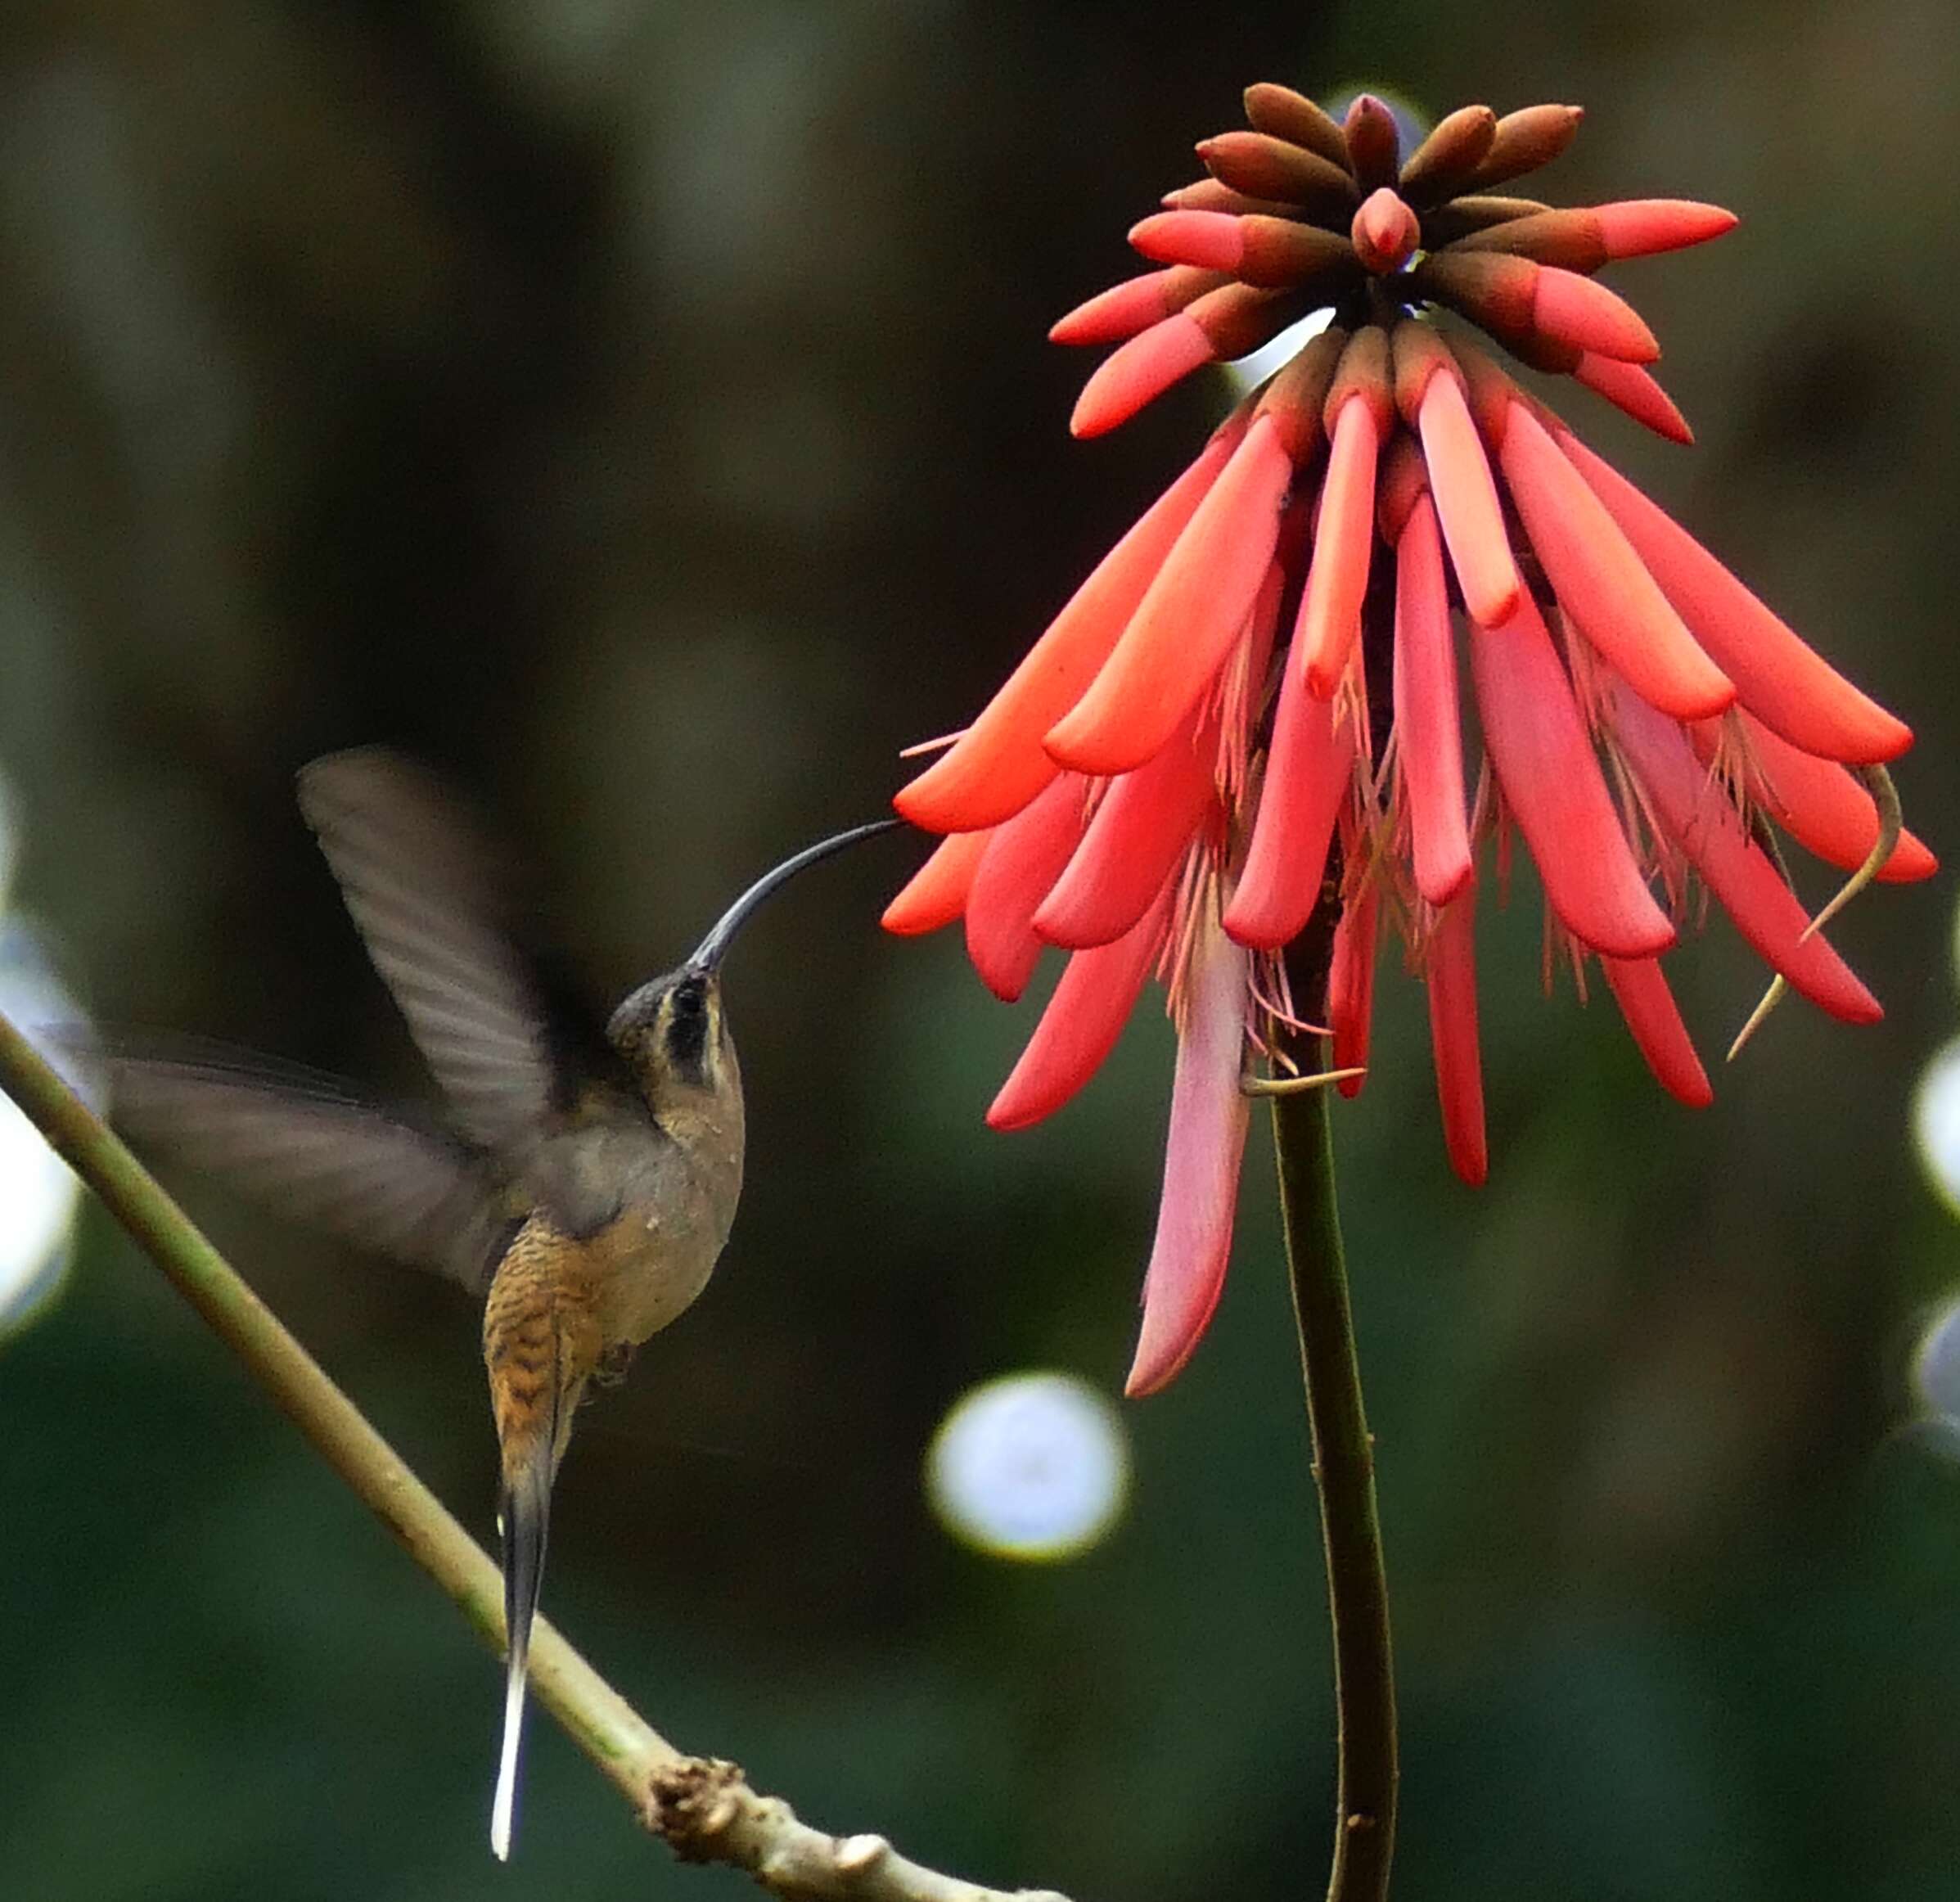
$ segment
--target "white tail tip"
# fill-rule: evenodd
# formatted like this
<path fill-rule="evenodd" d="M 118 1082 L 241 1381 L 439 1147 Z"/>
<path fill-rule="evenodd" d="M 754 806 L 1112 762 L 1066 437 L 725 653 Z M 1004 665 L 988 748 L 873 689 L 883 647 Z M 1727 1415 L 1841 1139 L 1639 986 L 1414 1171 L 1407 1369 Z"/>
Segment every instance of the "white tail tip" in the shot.
<path fill-rule="evenodd" d="M 501 1753 L 491 1820 L 491 1847 L 499 1862 L 507 1862 L 510 1855 L 525 1690 L 523 1676 L 512 1673 L 507 1688 Z"/>

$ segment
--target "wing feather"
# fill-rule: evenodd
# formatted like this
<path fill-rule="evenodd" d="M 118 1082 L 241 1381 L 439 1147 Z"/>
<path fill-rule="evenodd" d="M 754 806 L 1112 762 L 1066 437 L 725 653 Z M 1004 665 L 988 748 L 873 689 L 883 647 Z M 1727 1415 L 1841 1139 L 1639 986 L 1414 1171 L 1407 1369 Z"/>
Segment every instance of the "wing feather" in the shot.
<path fill-rule="evenodd" d="M 115 1120 L 137 1147 L 219 1175 L 280 1215 L 316 1224 L 356 1244 L 415 1266 L 437 1269 L 480 1294 L 507 1221 L 497 1167 L 483 1152 L 440 1131 L 418 1128 L 322 1079 L 299 1078 L 244 1062 L 187 1061 L 109 1054 L 106 1064 Z"/>
<path fill-rule="evenodd" d="M 502 926 L 504 903 L 492 861 L 456 808 L 424 772 L 384 749 L 363 749 L 328 755 L 309 764 L 299 775 L 299 802 L 329 862 L 370 953 L 466 1134 L 508 1157 L 522 1156 L 535 1142 L 553 1101 L 554 1068 L 545 1007 L 529 967 Z"/>

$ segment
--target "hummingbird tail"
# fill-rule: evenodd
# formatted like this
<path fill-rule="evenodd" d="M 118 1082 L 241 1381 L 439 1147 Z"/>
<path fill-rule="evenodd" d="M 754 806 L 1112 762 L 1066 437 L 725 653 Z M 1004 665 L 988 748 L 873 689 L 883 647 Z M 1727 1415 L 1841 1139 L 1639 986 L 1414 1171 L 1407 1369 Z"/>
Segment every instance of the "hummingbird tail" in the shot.
<path fill-rule="evenodd" d="M 538 1598 L 547 1533 L 552 1465 L 549 1446 L 543 1445 L 514 1467 L 507 1464 L 499 1503 L 507 1629 L 507 1687 L 502 1742 L 491 1827 L 492 1848 L 499 1861 L 507 1861 L 510 1851 L 531 1628 Z"/>

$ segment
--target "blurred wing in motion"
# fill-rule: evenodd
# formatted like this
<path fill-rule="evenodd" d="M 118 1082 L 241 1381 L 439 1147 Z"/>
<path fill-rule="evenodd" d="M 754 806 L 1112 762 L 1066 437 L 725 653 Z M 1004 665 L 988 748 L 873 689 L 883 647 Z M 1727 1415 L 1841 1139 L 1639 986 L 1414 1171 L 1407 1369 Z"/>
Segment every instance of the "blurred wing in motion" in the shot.
<path fill-rule="evenodd" d="M 489 1156 L 439 1131 L 417 1129 L 322 1081 L 254 1068 L 249 1062 L 190 1061 L 121 1055 L 112 1051 L 104 1058 L 115 1120 L 137 1147 L 223 1177 L 273 1211 L 322 1227 L 358 1246 L 449 1275 L 480 1295 L 486 1287 L 499 1244 L 512 1222 L 504 1208 L 500 1174 Z"/>
<path fill-rule="evenodd" d="M 370 747 L 327 755 L 309 764 L 299 774 L 298 800 L 340 886 L 349 913 L 464 1133 L 505 1156 L 522 1157 L 540 1137 L 553 1101 L 555 1074 L 544 1003 L 529 963 L 498 925 L 506 908 L 492 860 L 451 801 L 429 776 L 397 755 Z"/>

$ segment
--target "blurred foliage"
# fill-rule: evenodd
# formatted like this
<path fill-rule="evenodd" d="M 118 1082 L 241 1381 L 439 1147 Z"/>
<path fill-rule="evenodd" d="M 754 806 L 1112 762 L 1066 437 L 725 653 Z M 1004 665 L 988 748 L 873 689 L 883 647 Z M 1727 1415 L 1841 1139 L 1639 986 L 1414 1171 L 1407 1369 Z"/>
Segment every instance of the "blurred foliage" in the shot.
<path fill-rule="evenodd" d="M 1573 393 L 1568 412 L 1923 735 L 1899 776 L 1913 824 L 1953 850 L 1953 535 L 1960 290 L 1960 15 L 1927 2 L 1243 6 L 1200 29 L 1189 7 L 605 0 L 119 5 L 47 0 L 0 18 L 0 743 L 27 832 L 22 887 L 71 980 L 109 1021 L 200 1030 L 410 1092 L 417 1072 L 288 796 L 293 768 L 326 746 L 385 738 L 440 763 L 525 846 L 599 1000 L 683 951 L 717 903 L 788 845 L 881 804 L 901 743 L 957 724 L 1181 457 L 1216 392 L 1194 391 L 1105 444 L 1071 445 L 1062 426 L 1082 363 L 1040 342 L 1047 321 L 1122 269 L 1121 235 L 1253 79 L 1390 83 L 1428 106 L 1575 98 L 1591 110 L 1561 195 L 1693 194 L 1744 213 L 1722 246 L 1641 268 L 1637 291 L 1701 445 L 1670 452 Z M 1338 1128 L 1395 1590 L 1408 1746 L 1402 1893 L 1431 1897 L 1947 1897 L 1960 1863 L 1960 1476 L 1895 1436 L 1915 1314 L 1960 1278 L 1953 1220 L 1917 1183 L 1905 1131 L 1914 1070 L 1956 1023 L 1944 884 L 1875 896 L 1841 931 L 1892 1014 L 1861 1034 L 1788 1007 L 1696 1117 L 1659 1096 L 1603 1006 L 1539 997 L 1537 903 L 1524 881 L 1484 940 L 1493 1184 L 1463 1192 L 1442 1161 L 1416 988 L 1387 980 L 1377 1073 Z M 802 886 L 741 948 L 730 992 L 751 1091 L 751 1188 L 713 1294 L 593 1410 L 564 1477 L 547 1607 L 670 1735 L 740 1760 L 809 1814 L 988 1877 L 1112 1898 L 1298 1895 L 1324 1864 L 1331 1727 L 1317 1543 L 1265 1156 L 1255 1144 L 1236 1268 L 1213 1339 L 1170 1395 L 1133 1410 L 1137 1490 L 1116 1537 L 1070 1567 L 1000 1567 L 953 1548 L 923 1506 L 917 1466 L 935 1421 L 970 1382 L 1030 1363 L 1118 1381 L 1129 1352 L 1169 1075 L 1163 1025 L 1142 1023 L 1085 1100 L 1035 1134 L 992 1138 L 978 1118 L 1028 1019 L 986 1000 L 950 943 L 881 944 L 868 925 L 903 854 L 879 847 Z M 548 1726 L 538 1726 L 516 1865 L 493 1876 L 484 1842 L 498 1691 L 490 1660 L 103 1222 L 89 1222 L 66 1300 L 0 1356 L 0 1491 L 11 1532 L 0 1642 L 0 1889 L 25 1899 L 733 1894 L 735 1880 L 669 1867 Z M 469 1309 L 443 1287 L 341 1257 L 191 1185 L 196 1205 L 300 1334 L 471 1524 L 489 1533 L 492 1447 Z M 1715 1052 L 1755 996 L 1752 964 L 1719 928 L 1674 962 L 1690 1021 Z"/>

